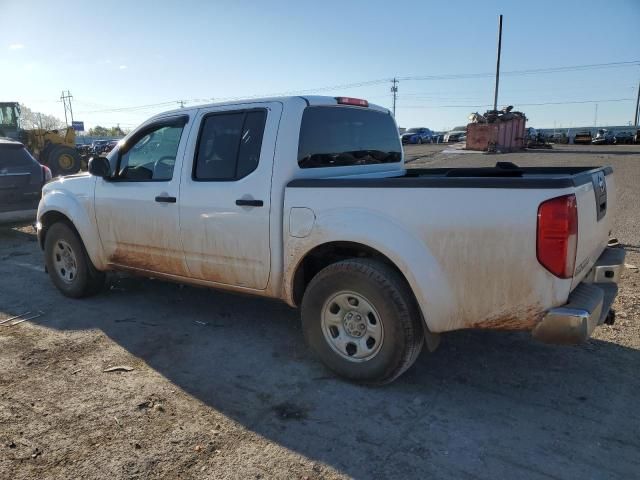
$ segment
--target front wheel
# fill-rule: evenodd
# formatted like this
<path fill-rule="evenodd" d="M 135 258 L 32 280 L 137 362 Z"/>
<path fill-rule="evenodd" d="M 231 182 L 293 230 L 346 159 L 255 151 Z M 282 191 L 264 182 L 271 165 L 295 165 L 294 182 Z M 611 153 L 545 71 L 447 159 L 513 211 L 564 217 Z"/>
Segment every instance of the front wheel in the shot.
<path fill-rule="evenodd" d="M 105 283 L 105 274 L 96 269 L 89 258 L 81 241 L 76 232 L 65 223 L 59 222 L 54 224 L 48 229 L 45 239 L 45 261 L 48 273 L 55 286 L 66 296 L 74 298 L 86 297 L 97 293 Z"/>
<path fill-rule="evenodd" d="M 421 350 L 424 340 L 421 319 L 415 300 L 404 280 L 396 271 L 384 263 L 367 259 L 349 259 L 330 265 L 318 273 L 311 281 L 304 295 L 302 305 L 302 322 L 304 334 L 307 342 L 328 368 L 347 379 L 362 383 L 383 384 L 393 381 L 413 364 Z"/>

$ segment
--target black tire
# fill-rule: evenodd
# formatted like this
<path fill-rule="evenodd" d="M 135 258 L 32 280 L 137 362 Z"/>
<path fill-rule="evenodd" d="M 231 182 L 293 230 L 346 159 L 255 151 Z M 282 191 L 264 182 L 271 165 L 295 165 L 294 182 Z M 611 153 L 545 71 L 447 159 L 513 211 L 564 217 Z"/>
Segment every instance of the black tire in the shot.
<path fill-rule="evenodd" d="M 80 298 L 94 295 L 101 290 L 105 282 L 105 274 L 96 269 L 89 258 L 82 242 L 75 231 L 67 224 L 63 222 L 57 222 L 48 228 L 45 239 L 45 262 L 49 276 L 54 284 L 63 295 L 73 298 Z M 60 272 L 65 269 L 59 265 L 60 258 L 57 253 L 62 245 L 68 246 L 75 257 L 75 268 L 73 277 L 67 280 L 63 279 L 63 273 L 68 275 L 68 271 Z"/>
<path fill-rule="evenodd" d="M 417 358 L 424 342 L 424 335 L 419 311 L 416 302 L 405 281 L 393 268 L 381 262 L 368 259 L 348 259 L 330 265 L 319 272 L 311 281 L 305 292 L 302 303 L 302 323 L 304 335 L 308 344 L 328 368 L 344 378 L 361 383 L 381 385 L 392 381 L 409 368 Z M 337 294 L 345 291 L 355 293 L 365 298 L 377 311 L 384 334 L 378 351 L 373 357 L 356 362 L 345 357 L 334 350 L 323 330 L 322 317 L 325 305 Z"/>
<path fill-rule="evenodd" d="M 52 148 L 48 155 L 48 157 L 46 162 L 52 172 L 53 176 L 76 174 L 80 170 L 81 164 L 81 159 L 76 149 L 65 145 L 57 145 Z"/>

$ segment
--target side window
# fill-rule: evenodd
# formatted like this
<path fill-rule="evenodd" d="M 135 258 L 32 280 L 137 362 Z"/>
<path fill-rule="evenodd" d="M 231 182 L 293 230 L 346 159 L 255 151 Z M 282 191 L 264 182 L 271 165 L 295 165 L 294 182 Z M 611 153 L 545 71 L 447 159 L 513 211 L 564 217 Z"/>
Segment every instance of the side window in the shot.
<path fill-rule="evenodd" d="M 242 178 L 254 171 L 258 165 L 266 116 L 266 110 L 255 110 L 246 112 L 234 112 L 210 115 L 204 119 L 198 142 L 193 175 L 194 180 L 234 180 Z"/>
<path fill-rule="evenodd" d="M 177 152 L 183 130 L 183 126 L 170 125 L 172 126 L 160 126 L 147 132 L 122 154 L 119 161 L 118 178 L 133 181 L 147 181 L 151 180 L 162 181 L 167 181 L 172 179 Z"/>
<path fill-rule="evenodd" d="M 36 162 L 31 156 L 25 148 L 16 148 L 11 145 L 10 146 L 0 148 L 0 173 L 3 173 L 5 170 L 14 172 L 14 169 L 18 169 L 22 171 L 28 171 L 33 167 Z"/>

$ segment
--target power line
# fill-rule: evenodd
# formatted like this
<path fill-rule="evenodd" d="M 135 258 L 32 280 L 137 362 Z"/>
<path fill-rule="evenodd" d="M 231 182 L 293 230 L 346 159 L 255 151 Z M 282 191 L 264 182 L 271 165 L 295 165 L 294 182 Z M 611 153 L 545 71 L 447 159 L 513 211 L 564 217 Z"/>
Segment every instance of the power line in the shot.
<path fill-rule="evenodd" d="M 119 112 L 139 110 L 143 110 L 151 108 L 173 105 L 179 101 L 173 100 L 174 101 L 161 102 L 159 103 L 143 105 L 127 107 L 120 107 L 104 109 L 79 112 L 80 113 L 88 114 L 89 113 L 98 113 Z"/>
<path fill-rule="evenodd" d="M 639 81 L 638 89 L 638 93 L 636 101 L 636 106 L 634 120 L 634 124 L 637 129 L 638 125 L 638 124 L 640 120 L 639 118 L 640 104 L 640 83 Z"/>
<path fill-rule="evenodd" d="M 632 98 L 624 98 L 620 99 L 590 100 L 573 101 L 555 102 L 527 103 L 518 103 L 514 102 L 518 107 L 525 106 L 536 106 L 555 105 L 578 104 L 601 103 L 628 101 L 635 100 Z M 480 105 L 426 105 L 404 106 L 400 106 L 397 108 L 413 108 L 417 109 L 424 108 L 475 108 L 492 107 L 492 104 L 482 104 Z"/>
<path fill-rule="evenodd" d="M 395 118 L 396 114 L 396 103 L 398 92 L 398 81 L 395 77 L 394 79 L 393 77 L 391 90 L 393 97 L 393 115 Z"/>
<path fill-rule="evenodd" d="M 283 96 L 304 95 L 336 90 L 340 90 L 378 85 L 390 82 L 409 81 L 423 81 L 467 79 L 494 77 L 496 73 L 464 73 L 460 74 L 452 74 L 421 76 L 411 76 L 377 79 L 365 81 L 332 85 L 307 89 L 276 92 L 243 96 L 225 97 L 215 97 L 216 101 L 228 101 L 257 98 Z M 513 76 L 558 73 L 596 69 L 634 66 L 640 65 L 640 61 L 614 62 L 556 67 L 509 71 L 501 72 L 502 76 Z M 172 100 L 153 104 L 125 107 L 119 107 L 97 110 L 83 111 L 82 114 L 99 113 L 110 113 L 145 110 L 152 108 L 168 106 L 183 103 L 189 103 L 214 100 L 214 98 L 206 99 Z"/>
<path fill-rule="evenodd" d="M 67 126 L 69 125 L 68 120 L 67 114 L 67 110 L 69 111 L 71 119 L 71 123 L 73 124 L 73 114 L 71 101 L 73 97 L 70 93 L 70 91 L 65 92 L 63 90 L 60 98 L 63 103 L 64 109 L 65 119 L 65 123 Z"/>
<path fill-rule="evenodd" d="M 500 75 L 514 76 L 538 74 L 557 73 L 562 73 L 566 72 L 619 67 L 636 66 L 640 65 L 640 61 L 615 62 L 567 66 L 520 70 L 504 71 Z M 399 77 L 398 80 L 403 81 L 432 80 L 470 79 L 479 78 L 494 77 L 496 72 L 492 73 L 485 73 L 450 74 L 444 75 L 415 76 Z"/>

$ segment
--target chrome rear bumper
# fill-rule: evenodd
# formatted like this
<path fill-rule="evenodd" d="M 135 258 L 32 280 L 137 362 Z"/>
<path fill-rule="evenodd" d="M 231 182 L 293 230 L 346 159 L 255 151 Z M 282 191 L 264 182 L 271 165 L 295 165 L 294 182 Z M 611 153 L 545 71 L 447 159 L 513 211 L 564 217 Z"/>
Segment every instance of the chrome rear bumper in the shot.
<path fill-rule="evenodd" d="M 584 279 L 570 294 L 568 303 L 562 306 L 550 309 L 532 331 L 532 336 L 536 339 L 546 343 L 563 344 L 577 344 L 586 341 L 591 335 L 594 329 L 605 321 L 618 292 L 617 284 L 624 269 L 625 251 L 620 248 L 607 248 L 603 253 Z"/>

